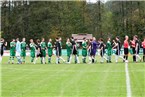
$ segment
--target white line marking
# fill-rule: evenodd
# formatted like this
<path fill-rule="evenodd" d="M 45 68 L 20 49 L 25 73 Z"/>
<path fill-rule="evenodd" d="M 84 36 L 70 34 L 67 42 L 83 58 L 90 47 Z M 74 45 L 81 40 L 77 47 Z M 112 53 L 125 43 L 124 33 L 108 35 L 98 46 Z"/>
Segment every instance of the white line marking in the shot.
<path fill-rule="evenodd" d="M 128 68 L 128 63 L 125 63 L 125 67 L 126 79 L 126 86 L 127 90 L 126 88 L 127 92 L 127 97 L 131 97 L 131 93 L 132 95 L 131 90 L 130 80 Z"/>

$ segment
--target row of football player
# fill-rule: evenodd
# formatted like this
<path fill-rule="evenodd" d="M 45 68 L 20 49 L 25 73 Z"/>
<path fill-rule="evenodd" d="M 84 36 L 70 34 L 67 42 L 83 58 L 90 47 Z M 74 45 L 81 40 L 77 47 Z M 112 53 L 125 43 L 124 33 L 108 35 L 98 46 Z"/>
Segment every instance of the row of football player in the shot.
<path fill-rule="evenodd" d="M 139 55 L 139 52 L 140 48 L 138 38 L 136 34 L 133 38 L 133 40 L 130 40 L 130 46 L 129 45 L 128 38 L 129 40 L 128 36 L 125 36 L 125 39 L 123 44 L 124 46 L 124 57 L 120 55 L 121 45 L 121 43 L 118 36 L 114 41 L 113 39 L 113 47 L 110 40 L 112 39 L 108 38 L 106 45 L 101 37 L 99 40 L 100 41 L 96 41 L 95 37 L 94 37 L 88 41 L 86 41 L 88 40 L 84 37 L 82 45 L 82 62 L 85 63 L 86 63 L 86 58 L 88 54 L 89 56 L 90 63 L 94 63 L 95 62 L 95 58 L 96 52 L 99 47 L 100 50 L 101 62 L 104 62 L 104 58 L 108 63 L 111 62 L 112 49 L 116 49 L 116 58 L 115 56 L 116 62 L 118 62 L 118 58 L 120 58 L 124 61 L 128 62 L 128 59 L 129 47 L 131 46 L 133 54 L 133 61 L 136 62 L 142 59 Z M 46 47 L 48 50 L 48 63 L 51 63 L 51 58 L 53 54 L 53 48 L 55 48 L 56 52 L 56 63 L 59 64 L 61 59 L 62 60 L 65 62 L 66 62 L 61 56 L 61 51 L 62 47 L 61 38 L 57 38 L 55 39 L 56 41 L 54 46 L 52 45 L 52 41 L 50 38 L 48 43 L 46 46 L 45 40 L 43 37 L 41 43 L 39 39 L 38 38 L 36 45 L 33 40 L 34 39 L 30 39 L 30 45 L 29 43 L 30 48 L 31 62 L 33 62 L 35 64 L 39 56 L 41 59 L 41 63 L 46 63 L 45 59 L 46 55 Z M 12 41 L 11 43 L 10 41 L 10 53 L 9 64 L 11 60 L 13 64 L 14 62 L 15 55 L 18 60 L 18 64 L 25 63 L 26 51 L 26 45 L 25 38 L 22 39 L 22 42 L 19 41 L 19 38 L 16 39 L 17 42 L 16 43 L 14 38 Z M 71 63 L 72 57 L 74 54 L 75 58 L 75 63 L 80 63 L 78 56 L 78 49 L 79 45 L 77 43 L 77 39 L 74 39 L 73 36 L 70 40 L 68 37 L 66 44 L 67 52 L 67 63 Z M 143 53 L 143 61 L 145 61 L 145 38 L 143 42 L 142 41 Z M 7 43 L 4 43 L 4 39 L 2 39 L 0 43 L 6 46 Z M 107 57 L 104 56 L 105 52 L 105 47 L 107 50 Z M 2 53 L 3 51 L 1 52 L 1 56 L 3 55 Z M 1 50 L 3 50 L 2 48 Z"/>

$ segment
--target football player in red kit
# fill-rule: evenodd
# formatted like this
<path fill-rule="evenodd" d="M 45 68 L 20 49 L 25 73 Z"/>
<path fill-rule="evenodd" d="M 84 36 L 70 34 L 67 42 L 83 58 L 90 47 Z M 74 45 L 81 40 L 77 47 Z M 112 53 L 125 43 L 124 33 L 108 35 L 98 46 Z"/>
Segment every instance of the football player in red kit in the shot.
<path fill-rule="evenodd" d="M 128 40 L 129 38 L 126 34 L 124 42 L 124 58 L 126 61 L 127 62 L 128 62 L 128 58 L 129 48 L 129 44 Z"/>
<path fill-rule="evenodd" d="M 142 42 L 143 52 L 143 62 L 145 62 L 145 38 L 144 36 L 144 41 Z"/>

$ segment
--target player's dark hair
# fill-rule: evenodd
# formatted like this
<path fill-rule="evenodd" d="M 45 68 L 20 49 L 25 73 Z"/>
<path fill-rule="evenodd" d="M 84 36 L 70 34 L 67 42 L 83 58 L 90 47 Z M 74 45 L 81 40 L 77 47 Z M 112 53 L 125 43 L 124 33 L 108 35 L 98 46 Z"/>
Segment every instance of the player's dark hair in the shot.
<path fill-rule="evenodd" d="M 101 41 L 103 41 L 103 38 L 98 39 Z"/>
<path fill-rule="evenodd" d="M 74 37 L 71 37 L 71 39 L 74 39 Z"/>
<path fill-rule="evenodd" d="M 87 38 L 85 37 L 82 39 L 85 40 Z"/>
<path fill-rule="evenodd" d="M 138 40 L 138 36 L 137 35 L 133 35 L 137 38 Z"/>
<path fill-rule="evenodd" d="M 40 43 L 40 40 L 38 39 L 35 41 L 38 43 Z"/>
<path fill-rule="evenodd" d="M 119 39 L 119 36 L 115 37 L 118 39 Z"/>

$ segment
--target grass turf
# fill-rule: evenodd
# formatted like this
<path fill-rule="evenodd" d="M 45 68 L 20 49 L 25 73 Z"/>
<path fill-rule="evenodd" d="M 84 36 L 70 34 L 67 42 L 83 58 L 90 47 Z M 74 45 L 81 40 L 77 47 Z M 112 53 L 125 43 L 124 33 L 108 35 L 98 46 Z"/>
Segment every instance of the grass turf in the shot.
<path fill-rule="evenodd" d="M 58 65 L 54 64 L 54 62 L 55 58 L 53 56 L 53 62 L 52 64 L 38 64 L 40 63 L 34 64 L 30 63 L 30 57 L 27 57 L 26 62 L 27 60 L 26 64 L 20 64 L 22 65 L 14 64 L 7 64 L 8 57 L 4 57 L 3 60 L 1 68 L 2 72 L 1 83 L 2 81 L 2 97 L 54 97 L 52 96 L 61 97 L 71 96 L 74 97 L 109 97 L 107 96 L 114 97 L 126 97 L 126 85 L 125 68 L 125 64 L 121 62 L 121 59 L 118 64 L 114 63 L 110 63 L 108 64 L 106 63 L 100 64 L 99 62 L 94 64 L 60 64 Z M 128 67 L 130 76 L 131 85 L 132 97 L 145 97 L 145 91 L 144 87 L 145 83 L 145 77 L 144 73 L 145 73 L 144 63 L 134 63 L 130 62 Z"/>

